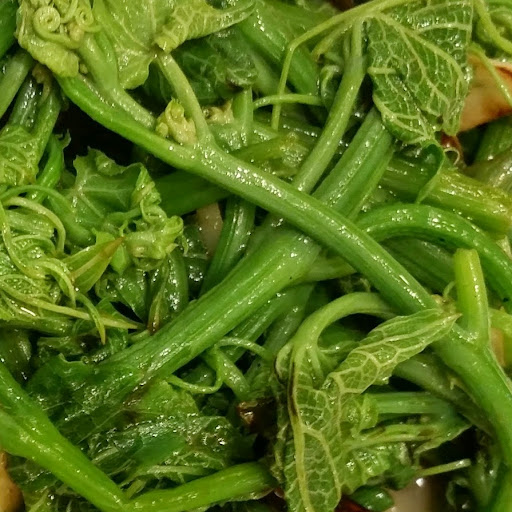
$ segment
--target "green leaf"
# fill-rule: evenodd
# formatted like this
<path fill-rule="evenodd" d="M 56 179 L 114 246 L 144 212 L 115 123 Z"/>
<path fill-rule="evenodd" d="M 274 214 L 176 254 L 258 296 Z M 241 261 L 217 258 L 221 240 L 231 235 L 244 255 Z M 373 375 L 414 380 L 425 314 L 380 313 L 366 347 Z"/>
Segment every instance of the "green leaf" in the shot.
<path fill-rule="evenodd" d="M 176 239 L 182 234 L 183 223 L 180 217 L 168 217 L 160 206 L 161 198 L 151 177 L 142 164 L 135 163 L 125 167 L 119 165 L 99 151 L 90 150 L 87 156 L 75 158 L 76 178 L 72 186 L 62 193 L 69 202 L 70 212 L 66 214 L 55 201 L 51 203 L 57 214 L 63 218 L 66 228 L 80 228 L 79 236 L 70 238 L 78 245 L 87 247 L 95 236 L 99 243 L 112 243 L 123 236 L 123 245 L 107 257 L 101 257 L 98 243 L 87 249 L 88 253 L 82 253 L 84 257 L 97 250 L 96 263 L 111 261 L 117 272 L 124 273 L 132 263 L 145 269 L 156 268 L 170 253 L 177 246 Z M 84 281 L 80 286 L 89 289 L 103 273 L 101 266 L 95 266 L 95 272 L 88 275 L 86 287 Z M 77 263 L 72 260 L 73 272 L 78 269 Z M 82 228 L 86 229 L 86 235 L 82 235 Z M 93 276 L 98 278 L 93 283 Z"/>
<path fill-rule="evenodd" d="M 79 290 L 84 293 L 90 290 L 101 277 L 107 268 L 113 257 L 123 240 L 121 237 L 115 240 L 97 244 L 86 248 L 71 256 L 67 257 L 64 261 L 70 271 L 75 287 Z"/>
<path fill-rule="evenodd" d="M 35 137 L 22 127 L 7 124 L 0 133 L 0 184 L 14 186 L 29 184 L 34 182 L 38 171 L 38 163 L 39 157 L 38 146 L 38 142 Z"/>
<path fill-rule="evenodd" d="M 368 443 L 362 435 L 377 424 L 378 416 L 372 399 L 362 394 L 369 386 L 385 383 L 397 365 L 423 350 L 431 343 L 443 337 L 449 332 L 457 317 L 444 314 L 438 311 L 426 311 L 407 317 L 398 317 L 382 324 L 373 331 L 353 350 L 339 367 L 328 375 L 324 382 L 320 382 L 322 371 L 319 360 L 307 342 L 294 347 L 290 363 L 290 380 L 288 384 L 288 412 L 290 423 L 288 439 L 285 449 L 285 493 L 290 509 L 296 511 L 318 512 L 328 510 L 334 510 L 343 493 L 350 493 L 373 477 L 378 476 L 392 468 L 403 456 L 401 443 L 386 443 L 386 437 Z M 402 465 L 411 464 L 403 460 Z"/>
<path fill-rule="evenodd" d="M 398 138 L 407 143 L 427 143 L 434 140 L 436 132 L 441 130 L 450 135 L 457 134 L 464 101 L 468 90 L 469 76 L 467 70 L 467 49 L 471 40 L 473 9 L 471 0 L 458 0 L 451 2 L 435 0 L 427 2 L 416 2 L 390 12 L 376 15 L 366 22 L 368 43 L 369 71 L 374 86 L 373 97 L 375 104 L 380 111 L 387 128 Z"/>
<path fill-rule="evenodd" d="M 132 197 L 139 175 L 144 170 L 140 164 L 133 164 L 127 167 L 120 166 L 100 152 L 95 150 L 90 150 L 86 157 L 77 157 L 74 162 L 76 173 L 76 179 L 72 187 L 62 192 L 70 202 L 77 221 L 80 225 L 90 230 L 96 229 L 100 231 L 106 222 L 112 230 L 112 224 L 105 221 L 109 214 L 121 212 L 128 212 L 132 206 Z"/>
<path fill-rule="evenodd" d="M 137 3 L 126 0 L 96 0 L 94 4 L 94 16 L 113 44 L 118 62 L 120 83 L 124 88 L 131 89 L 142 85 L 148 78 L 150 64 L 156 58 L 159 47 L 168 52 L 175 49 L 186 40 L 201 37 L 221 30 L 243 20 L 252 12 L 253 0 L 241 0 L 233 7 L 221 10 L 213 8 L 204 0 L 146 0 Z"/>
<path fill-rule="evenodd" d="M 156 44 L 166 52 L 174 50 L 187 40 L 199 38 L 221 30 L 243 21 L 251 14 L 254 8 L 254 0 L 238 0 L 234 6 L 224 9 L 216 9 L 208 4 L 206 0 L 175 0 L 175 6 L 169 19 L 156 38 Z"/>
<path fill-rule="evenodd" d="M 174 0 L 145 0 L 138 2 L 127 0 L 94 0 L 94 16 L 113 44 L 117 57 L 119 72 L 119 80 L 124 88 L 131 89 L 142 85 L 148 77 L 150 63 L 156 58 L 156 48 L 154 42 L 156 35 L 168 20 L 174 5 Z"/>
<path fill-rule="evenodd" d="M 96 29 L 89 0 L 66 0 L 42 2 L 36 2 L 32 0 L 20 0 L 20 4 L 17 18 L 17 36 L 19 44 L 24 48 L 38 61 L 47 66 L 59 76 L 68 77 L 76 76 L 79 71 L 80 60 L 77 50 L 80 46 L 86 34 L 92 32 Z"/>
<path fill-rule="evenodd" d="M 253 85 L 257 77 L 257 72 L 246 41 L 235 26 L 226 30 L 195 40 L 187 41 L 173 52 L 174 58 L 183 70 L 190 82 L 199 101 L 204 105 L 209 105 L 232 98 L 235 93 L 242 89 Z M 172 98 L 173 94 L 172 89 L 156 68 L 152 67 L 149 78 L 144 87 L 151 98 L 157 98 L 166 105 Z"/>

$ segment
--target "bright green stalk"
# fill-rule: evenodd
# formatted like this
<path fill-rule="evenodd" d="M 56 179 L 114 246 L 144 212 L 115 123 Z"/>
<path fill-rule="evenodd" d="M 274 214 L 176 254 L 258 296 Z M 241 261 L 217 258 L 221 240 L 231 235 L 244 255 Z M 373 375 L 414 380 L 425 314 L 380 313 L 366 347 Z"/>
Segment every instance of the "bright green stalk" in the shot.
<path fill-rule="evenodd" d="M 20 49 L 10 58 L 6 65 L 5 70 L 0 79 L 0 117 L 3 116 L 22 85 L 30 70 L 33 64 L 33 59 L 28 53 Z M 6 4 L 10 4 L 12 2 L 5 2 Z"/>
<path fill-rule="evenodd" d="M 477 251 L 473 250 L 458 249 L 455 253 L 454 258 L 454 262 L 455 278 L 457 290 L 457 302 L 458 310 L 463 314 L 460 323 L 464 329 L 484 346 L 490 346 L 490 324 L 486 285 Z"/>
<path fill-rule="evenodd" d="M 311 314 L 301 325 L 294 337 L 293 346 L 297 346 L 300 344 L 316 344 L 322 332 L 331 324 L 348 316 L 356 314 L 365 314 L 375 316 L 382 319 L 389 319 L 395 317 L 396 313 L 379 295 L 370 293 L 356 292 L 341 297 L 333 301 Z"/>
<path fill-rule="evenodd" d="M 511 226 L 512 199 L 508 194 L 492 186 L 486 185 L 455 170 L 440 170 L 436 176 L 432 177 L 430 171 L 415 160 L 405 160 L 394 157 L 382 179 L 381 185 L 390 190 L 401 199 L 410 202 L 414 202 L 423 189 L 428 186 L 428 193 L 422 198 L 422 202 L 447 210 L 451 210 L 470 220 L 484 229 L 498 233 L 507 233 Z"/>
<path fill-rule="evenodd" d="M 310 192 L 337 151 L 339 143 L 345 133 L 363 80 L 366 72 L 366 68 L 359 50 L 348 63 L 324 128 L 317 143 L 303 163 L 299 172 L 294 178 L 293 182 L 298 190 Z"/>
<path fill-rule="evenodd" d="M 490 238 L 486 234 L 464 219 L 457 215 L 431 207 L 422 205 L 408 205 L 400 206 L 393 205 L 380 208 L 367 214 L 360 219 L 359 226 L 375 239 L 381 241 L 395 237 L 416 237 L 435 242 L 450 247 L 473 248 L 477 250 L 485 270 L 486 276 L 491 286 L 500 297 L 507 309 L 512 307 L 512 262 L 506 253 Z"/>
<path fill-rule="evenodd" d="M 422 392 L 387 392 L 385 393 L 376 393 L 370 394 L 375 401 L 379 415 L 399 415 L 404 416 L 428 414 L 443 415 L 456 412 L 449 403 L 428 393 Z"/>
<path fill-rule="evenodd" d="M 41 159 L 48 144 L 62 107 L 60 98 L 56 88 L 52 88 L 44 99 L 43 98 L 38 106 L 37 112 L 32 130 L 32 134 L 37 138 L 38 159 Z"/>
<path fill-rule="evenodd" d="M 166 162 L 198 174 L 283 218 L 343 257 L 371 281 L 384 297 L 400 311 L 409 313 L 438 306 L 424 288 L 376 242 L 349 221 L 318 200 L 301 193 L 280 180 L 213 147 L 193 148 L 180 146 L 149 132 L 126 115 L 99 101 L 82 79 L 59 79 L 68 97 L 99 122 L 136 143 Z M 493 422 L 507 463 L 512 466 L 512 430 L 506 420 L 512 418 L 512 392 L 508 380 L 494 360 L 489 359 L 481 361 L 457 328 L 449 343 L 436 343 L 436 348 L 447 363 L 458 372 L 472 395 Z M 184 312 L 179 318 L 186 318 L 187 325 L 180 324 L 180 329 L 188 329 L 182 346 L 173 339 L 173 349 L 168 346 L 167 332 L 178 327 L 176 323 L 170 324 L 155 344 L 142 350 L 136 346 L 131 350 L 140 350 L 130 355 L 135 359 L 150 360 L 148 371 L 152 374 L 164 367 L 171 372 L 205 349 L 206 341 L 191 343 L 204 329 L 204 325 L 212 325 L 221 332 L 217 311 L 232 310 L 234 305 L 231 299 L 228 304 L 219 303 L 213 314 L 206 312 L 202 326 L 190 327 L 191 318 Z M 480 367 L 478 372 L 470 370 L 476 363 Z M 481 387 L 482 379 L 493 385 Z M 263 287 L 253 294 L 263 293 Z"/>
<path fill-rule="evenodd" d="M 490 123 L 486 127 L 482 137 L 481 138 L 477 153 L 475 158 L 475 162 L 482 162 L 493 159 L 501 153 L 509 149 L 512 144 L 512 119 L 508 116 Z"/>
<path fill-rule="evenodd" d="M 454 280 L 452 255 L 445 249 L 432 243 L 413 238 L 402 238 L 390 239 L 385 242 L 385 246 L 390 250 L 392 255 L 399 261 L 422 283 L 430 289 L 437 293 L 442 293 L 448 284 Z"/>
<path fill-rule="evenodd" d="M 127 512 L 183 512 L 209 506 L 221 502 L 230 501 L 250 495 L 261 494 L 271 491 L 277 484 L 265 468 L 257 463 L 248 463 L 231 467 L 206 477 L 200 478 L 180 486 L 174 489 L 149 492 L 136 499 L 123 510 Z"/>
<path fill-rule="evenodd" d="M 244 252 L 254 224 L 255 206 L 237 197 L 232 197 L 227 200 L 222 231 L 216 250 L 204 279 L 202 290 L 207 291 L 222 280 L 236 264 L 240 259 Z"/>
<path fill-rule="evenodd" d="M 53 134 L 49 140 L 47 148 L 48 156 L 46 163 L 42 171 L 37 177 L 37 185 L 49 188 L 54 188 L 60 180 L 64 164 L 63 144 Z M 30 193 L 27 197 L 32 200 L 39 203 L 43 202 L 47 194 L 40 190 Z"/>
<path fill-rule="evenodd" d="M 40 97 L 38 87 L 34 79 L 27 77 L 18 92 L 15 102 L 9 117 L 9 122 L 13 124 L 23 126 L 26 130 L 31 130 L 33 126 L 38 103 Z"/>
<path fill-rule="evenodd" d="M 307 270 L 317 256 L 319 248 L 308 239 L 297 234 L 290 230 L 283 230 L 273 238 L 269 244 L 241 261 L 225 279 L 182 312 L 176 319 L 166 325 L 147 341 L 142 341 L 112 358 L 103 364 L 116 364 L 119 359 L 141 368 L 149 379 L 157 374 L 169 375 L 202 353 L 251 314 L 261 307 L 278 292 L 293 282 Z"/>

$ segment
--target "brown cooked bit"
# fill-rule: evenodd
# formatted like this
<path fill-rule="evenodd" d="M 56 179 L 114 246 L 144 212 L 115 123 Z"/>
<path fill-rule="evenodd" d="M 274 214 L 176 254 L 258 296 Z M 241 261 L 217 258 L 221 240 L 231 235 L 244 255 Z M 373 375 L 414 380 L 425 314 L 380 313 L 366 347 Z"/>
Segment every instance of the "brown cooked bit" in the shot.
<path fill-rule="evenodd" d="M 16 512 L 22 508 L 22 496 L 20 491 L 16 485 L 10 479 L 6 469 L 7 463 L 7 458 L 6 453 L 0 452 L 0 512 Z"/>
<path fill-rule="evenodd" d="M 337 507 L 335 512 L 369 512 L 365 508 L 358 504 L 346 498 L 343 498 Z"/>
<path fill-rule="evenodd" d="M 473 68 L 474 75 L 469 93 L 466 99 L 462 115 L 460 129 L 459 131 L 463 132 L 475 127 L 489 122 L 512 113 L 512 108 L 495 79 L 479 57 L 471 55 L 469 60 Z M 512 65 L 494 60 L 490 60 L 490 62 L 508 89 L 512 94 Z"/>

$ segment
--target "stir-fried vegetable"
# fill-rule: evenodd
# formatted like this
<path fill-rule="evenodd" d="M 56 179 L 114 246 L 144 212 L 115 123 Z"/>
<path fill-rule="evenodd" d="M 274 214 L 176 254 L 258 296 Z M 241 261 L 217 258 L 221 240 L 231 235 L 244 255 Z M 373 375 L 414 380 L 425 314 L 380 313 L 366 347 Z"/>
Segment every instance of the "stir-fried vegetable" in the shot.
<path fill-rule="evenodd" d="M 512 272 L 511 121 L 505 116 L 511 112 L 512 5 L 498 0 L 383 0 L 336 2 L 321 0 L 0 0 L 0 323 L 0 509 L 36 511 L 183 512 L 190 510 L 329 512 L 336 510 L 388 510 L 402 490 L 419 479 L 430 481 L 442 510 L 512 511 Z"/>

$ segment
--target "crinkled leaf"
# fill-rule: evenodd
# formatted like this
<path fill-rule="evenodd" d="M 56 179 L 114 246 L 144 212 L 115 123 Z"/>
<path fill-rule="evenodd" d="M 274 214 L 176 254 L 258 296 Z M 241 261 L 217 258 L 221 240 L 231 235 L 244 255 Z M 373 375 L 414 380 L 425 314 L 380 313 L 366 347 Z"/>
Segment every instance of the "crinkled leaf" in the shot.
<path fill-rule="evenodd" d="M 457 318 L 438 311 L 428 311 L 405 317 L 400 317 L 381 324 L 356 349 L 352 350 L 344 362 L 319 385 L 316 359 L 307 345 L 296 347 L 291 359 L 288 398 L 288 411 L 290 422 L 290 436 L 286 445 L 285 492 L 290 509 L 297 512 L 334 510 L 343 492 L 349 492 L 391 467 L 390 459 L 382 454 L 399 449 L 377 443 L 375 447 L 367 446 L 360 438 L 360 433 L 374 426 L 378 418 L 372 400 L 361 394 L 371 385 L 385 383 L 396 366 L 419 352 L 448 333 Z"/>
<path fill-rule="evenodd" d="M 37 140 L 21 126 L 7 125 L 0 133 L 0 184 L 14 186 L 29 184 L 34 182 L 38 171 L 38 161 L 39 157 Z"/>
<path fill-rule="evenodd" d="M 124 88 L 131 89 L 142 85 L 148 77 L 149 67 L 155 58 L 159 47 L 170 52 L 188 39 L 197 38 L 213 33 L 245 19 L 252 12 L 253 0 L 240 0 L 235 6 L 221 10 L 213 8 L 204 0 L 145 0 L 141 3 L 128 0 L 96 0 L 94 4 L 94 16 L 112 42 L 117 56 L 120 82 Z"/>
<path fill-rule="evenodd" d="M 142 164 L 134 164 L 124 167 L 117 164 L 99 151 L 90 150 L 87 156 L 77 158 L 74 162 L 76 178 L 72 186 L 63 192 L 70 205 L 70 212 L 66 215 L 59 211 L 59 205 L 55 202 L 51 202 L 53 208 L 60 216 L 70 232 L 70 238 L 80 246 L 89 246 L 91 238 L 97 237 L 97 244 L 110 243 L 123 236 L 123 243 L 114 254 L 107 255 L 117 272 L 124 273 L 132 262 L 144 268 L 153 268 L 166 258 L 176 246 L 176 239 L 182 234 L 183 224 L 180 217 L 168 217 L 160 206 L 161 198 L 150 175 Z M 85 232 L 85 236 L 73 237 L 77 227 Z M 101 269 L 97 265 L 95 277 L 99 277 L 98 273 Z M 89 288 L 92 284 L 92 278 L 87 280 Z M 91 253 L 92 249 L 86 249 Z"/>
<path fill-rule="evenodd" d="M 174 50 L 187 40 L 199 38 L 219 31 L 242 21 L 252 13 L 254 6 L 254 0 L 239 0 L 231 7 L 224 9 L 217 9 L 213 7 L 205 0 L 175 0 L 175 6 L 169 19 L 155 39 L 157 45 L 166 52 Z"/>
<path fill-rule="evenodd" d="M 436 133 L 441 130 L 452 136 L 457 133 L 465 97 L 468 90 L 467 49 L 471 40 L 473 9 L 471 0 L 457 0 L 453 2 L 434 0 L 427 2 L 417 2 L 384 14 L 377 15 L 367 22 L 369 71 L 374 87 L 373 97 L 387 127 L 398 138 L 407 143 L 423 143 L 433 141 Z"/>
<path fill-rule="evenodd" d="M 101 435 L 100 444 L 93 449 L 93 460 L 102 470 L 112 475 L 122 472 L 128 475 L 137 473 L 159 479 L 164 477 L 174 481 L 182 482 L 193 472 L 199 475 L 226 468 L 234 462 L 242 459 L 244 440 L 224 417 L 211 417 L 199 415 L 179 415 L 179 408 L 173 416 L 162 419 L 144 422 L 129 426 L 121 430 L 116 429 Z"/>
<path fill-rule="evenodd" d="M 96 30 L 89 0 L 79 0 L 75 3 L 71 0 L 40 2 L 32 0 L 21 0 L 17 18 L 17 36 L 19 44 L 24 48 L 38 61 L 47 66 L 59 76 L 68 77 L 76 76 L 79 71 L 80 59 L 77 51 L 86 33 Z"/>
<path fill-rule="evenodd" d="M 156 35 L 168 20 L 176 0 L 145 0 L 137 2 L 130 0 L 94 0 L 94 16 L 111 40 L 117 56 L 120 82 L 124 88 L 131 89 L 142 85 L 148 77 L 149 66 L 156 56 L 156 49 L 154 41 Z"/>
<path fill-rule="evenodd" d="M 87 229 L 102 229 L 106 219 L 109 214 L 120 212 L 126 212 L 131 209 L 132 195 L 139 176 L 144 168 L 138 164 L 133 164 L 127 167 L 119 166 L 99 151 L 91 150 L 86 157 L 77 157 L 74 162 L 76 173 L 76 179 L 72 187 L 64 192 L 65 196 L 70 200 L 77 222 Z"/>
<path fill-rule="evenodd" d="M 147 298 L 148 294 L 148 273 L 140 268 L 134 267 L 130 267 L 120 275 L 115 272 L 108 273 L 98 284 L 96 290 L 99 296 L 113 302 L 118 302 L 124 304 L 134 312 L 138 318 L 144 321 L 146 320 L 148 312 Z"/>

